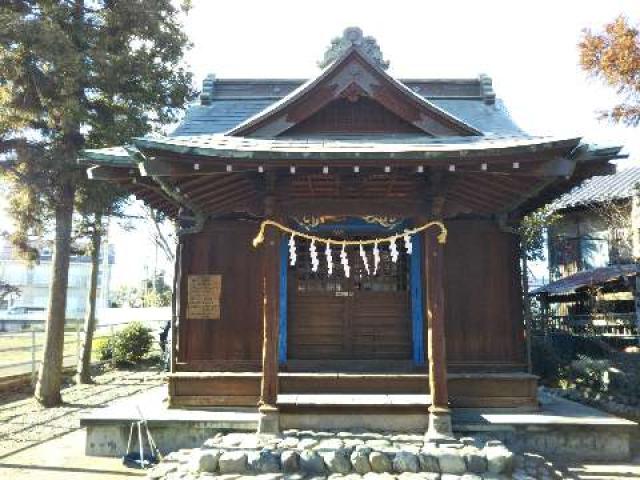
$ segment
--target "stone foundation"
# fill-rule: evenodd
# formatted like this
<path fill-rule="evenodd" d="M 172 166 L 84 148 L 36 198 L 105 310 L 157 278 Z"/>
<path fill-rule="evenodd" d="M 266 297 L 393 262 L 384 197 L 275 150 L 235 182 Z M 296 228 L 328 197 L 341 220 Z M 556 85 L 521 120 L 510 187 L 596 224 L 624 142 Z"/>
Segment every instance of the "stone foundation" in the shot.
<path fill-rule="evenodd" d="M 631 456 L 631 430 L 605 427 L 594 428 L 587 426 L 577 426 L 573 425 L 562 428 L 539 426 L 529 426 L 515 427 L 503 430 L 494 429 L 485 433 L 476 431 L 471 434 L 479 438 L 491 438 L 498 439 L 515 452 L 535 452 L 555 460 L 608 461 L 628 461 Z"/>
<path fill-rule="evenodd" d="M 535 458 L 535 467 L 525 468 L 528 463 L 524 457 L 518 458 L 502 442 L 495 440 L 481 441 L 469 437 L 461 438 L 452 443 L 438 445 L 424 441 L 423 435 L 338 432 L 295 431 L 284 431 L 281 437 L 239 433 L 219 434 L 206 441 L 201 448 L 170 453 L 148 476 L 155 479 L 192 478 L 204 473 L 220 475 L 269 475 L 275 479 L 283 475 L 292 476 L 330 477 L 349 476 L 354 478 L 389 479 L 397 477 L 406 480 L 452 480 L 560 478 L 547 474 L 540 476 L 544 463 Z M 516 463 L 521 467 L 514 475 Z"/>

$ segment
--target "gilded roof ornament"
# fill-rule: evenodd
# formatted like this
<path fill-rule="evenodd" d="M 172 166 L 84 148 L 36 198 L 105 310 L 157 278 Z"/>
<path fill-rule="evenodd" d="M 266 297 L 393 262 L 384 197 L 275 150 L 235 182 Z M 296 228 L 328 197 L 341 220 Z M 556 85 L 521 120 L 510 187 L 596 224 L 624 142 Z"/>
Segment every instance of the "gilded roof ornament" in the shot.
<path fill-rule="evenodd" d="M 376 39 L 371 36 L 363 36 L 362 30 L 357 27 L 349 27 L 344 30 L 342 37 L 335 37 L 325 52 L 324 57 L 318 64 L 323 69 L 341 56 L 346 50 L 353 46 L 357 48 L 375 62 L 381 69 L 386 70 L 389 66 L 390 62 L 383 59 L 383 55 Z"/>

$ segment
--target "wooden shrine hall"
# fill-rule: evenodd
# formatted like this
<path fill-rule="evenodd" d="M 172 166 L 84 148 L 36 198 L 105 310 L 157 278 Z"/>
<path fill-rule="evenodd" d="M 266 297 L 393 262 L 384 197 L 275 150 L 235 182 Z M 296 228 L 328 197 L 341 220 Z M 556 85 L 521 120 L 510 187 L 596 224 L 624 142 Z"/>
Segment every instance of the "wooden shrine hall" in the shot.
<path fill-rule="evenodd" d="M 312 80 L 222 79 L 206 77 L 198 104 L 192 105 L 172 135 L 134 138 L 128 146 L 85 151 L 82 158 L 92 178 L 120 184 L 144 201 L 174 218 L 179 223 L 169 396 L 171 406 L 260 407 L 260 432 L 275 432 L 290 424 L 287 415 L 338 412 L 360 418 L 368 412 L 428 414 L 429 437 L 451 436 L 450 408 L 537 409 L 536 377 L 528 373 L 519 266 L 519 219 L 591 176 L 611 172 L 610 160 L 618 157 L 620 148 L 593 147 L 576 138 L 530 136 L 516 126 L 493 91 L 489 77 L 464 80 L 401 80 L 391 77 L 376 41 L 352 27 L 325 52 L 324 67 Z M 357 395 L 423 395 L 425 405 L 357 404 Z M 353 394 L 350 404 L 334 405 L 329 394 Z M 312 403 L 299 401 L 306 395 L 316 396 Z"/>

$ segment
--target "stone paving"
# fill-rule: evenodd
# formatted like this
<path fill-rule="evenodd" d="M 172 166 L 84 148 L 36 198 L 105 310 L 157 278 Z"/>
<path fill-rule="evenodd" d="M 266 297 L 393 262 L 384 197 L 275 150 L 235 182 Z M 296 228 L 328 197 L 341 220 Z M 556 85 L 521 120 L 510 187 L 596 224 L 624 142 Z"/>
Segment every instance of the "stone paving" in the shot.
<path fill-rule="evenodd" d="M 53 408 L 43 408 L 30 396 L 17 400 L 15 393 L 0 394 L 0 460 L 9 455 L 80 429 L 79 416 L 91 409 L 105 406 L 117 399 L 133 395 L 163 384 L 164 375 L 159 369 L 141 371 L 126 371 L 108 370 L 94 377 L 96 383 L 89 385 L 74 385 L 69 382 L 62 391 L 63 405 Z"/>
<path fill-rule="evenodd" d="M 314 478 L 384 480 L 396 478 L 402 480 L 446 480 L 517 479 L 521 480 L 562 478 L 544 458 L 538 455 L 516 455 L 499 441 L 466 437 L 444 444 L 425 443 L 422 435 L 372 432 L 323 432 L 288 430 L 281 437 L 259 436 L 248 433 L 220 433 L 205 442 L 201 448 L 181 450 L 170 454 L 149 473 L 148 477 L 155 480 L 185 480 L 214 477 L 230 480 L 248 477 L 264 480 Z"/>

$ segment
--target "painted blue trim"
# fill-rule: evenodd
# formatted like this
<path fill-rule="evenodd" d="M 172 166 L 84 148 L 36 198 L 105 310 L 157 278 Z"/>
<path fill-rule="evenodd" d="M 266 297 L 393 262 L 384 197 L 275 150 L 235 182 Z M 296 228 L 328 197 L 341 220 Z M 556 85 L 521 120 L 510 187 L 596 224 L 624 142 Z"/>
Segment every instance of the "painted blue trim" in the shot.
<path fill-rule="evenodd" d="M 422 285 L 422 235 L 412 235 L 412 252 L 410 260 L 410 283 L 411 305 L 413 357 L 414 365 L 425 365 L 424 340 L 424 315 Z"/>
<path fill-rule="evenodd" d="M 410 286 L 413 352 L 413 362 L 418 366 L 425 365 L 424 340 L 424 320 L 422 283 L 422 235 L 413 235 L 412 240 L 412 248 L 413 252 L 410 259 Z M 287 279 L 289 258 L 288 243 L 288 237 L 283 237 L 280 246 L 279 318 L 279 331 L 278 350 L 279 362 L 282 366 L 287 360 L 287 312 L 288 308 L 287 299 Z M 341 229 L 351 232 L 358 232 L 369 233 L 394 231 L 377 225 L 356 221 L 343 223 L 324 224 L 309 230 L 317 232 Z M 396 231 L 401 232 L 405 227 L 406 223 L 402 222 Z"/>
<path fill-rule="evenodd" d="M 366 222 L 365 220 L 355 217 L 340 222 L 332 223 L 324 223 L 314 227 L 310 227 L 305 229 L 303 225 L 298 224 L 298 228 L 302 228 L 310 232 L 319 233 L 331 232 L 337 230 L 344 230 L 351 233 L 382 233 L 391 234 L 395 232 L 400 232 L 406 227 L 406 223 L 404 220 L 391 227 L 385 227 L 379 224 Z"/>
<path fill-rule="evenodd" d="M 283 237 L 281 241 L 280 250 L 280 262 L 279 297 L 279 333 L 278 350 L 279 364 L 285 364 L 287 360 L 287 312 L 288 308 L 287 301 L 288 251 L 288 237 Z"/>

